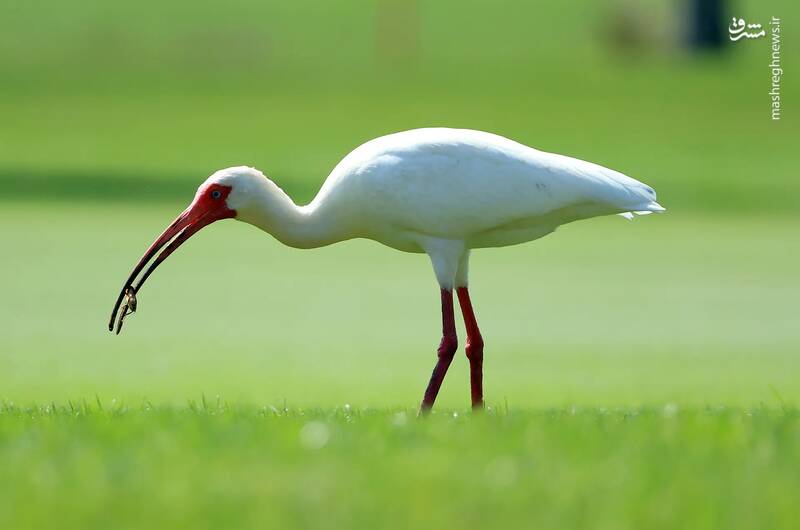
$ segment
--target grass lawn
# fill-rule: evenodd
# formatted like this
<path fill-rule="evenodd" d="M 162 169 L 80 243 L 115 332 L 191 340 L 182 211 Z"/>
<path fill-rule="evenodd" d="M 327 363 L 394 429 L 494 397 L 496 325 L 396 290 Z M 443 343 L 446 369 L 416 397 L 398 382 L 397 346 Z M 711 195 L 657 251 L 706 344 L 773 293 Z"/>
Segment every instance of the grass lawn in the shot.
<path fill-rule="evenodd" d="M 29 528 L 315 528 L 543 528 L 642 529 L 706 528 L 787 530 L 796 527 L 796 493 L 800 487 L 800 419 L 796 410 L 716 408 L 554 408 L 535 411 L 501 410 L 477 417 L 440 412 L 421 422 L 408 410 L 329 409 L 317 410 L 286 410 L 198 402 L 181 408 L 124 407 L 107 403 L 25 408 L 0 405 L 0 527 L 18 530 Z"/>
<path fill-rule="evenodd" d="M 314 406 L 350 403 L 354 406 L 411 406 L 419 400 L 434 363 L 440 328 L 437 286 L 427 257 L 401 253 L 367 241 L 354 241 L 312 251 L 289 250 L 251 226 L 233 221 L 220 222 L 198 235 L 158 270 L 139 297 L 139 310 L 119 337 L 107 333 L 106 324 L 114 299 L 128 272 L 149 243 L 182 207 L 86 204 L 80 210 L 60 203 L 16 203 L 1 210 L 0 220 L 15 251 L 0 263 L 5 303 L 0 306 L 3 348 L 0 352 L 0 398 L 23 404 L 85 398 L 119 399 L 132 406 L 144 399 L 181 404 L 204 395 L 233 401 Z M 800 227 L 791 217 L 710 218 L 669 213 L 628 221 L 616 216 L 570 224 L 538 242 L 514 247 L 475 251 L 471 267 L 474 301 L 486 342 L 486 392 L 488 403 L 527 407 L 570 405 L 598 406 L 663 404 L 748 406 L 800 401 L 800 346 L 794 305 L 800 294 L 800 252 L 790 242 Z M 443 387 L 442 405 L 462 408 L 468 403 L 467 362 L 460 352 Z"/>
<path fill-rule="evenodd" d="M 800 446 L 798 338 L 793 304 L 798 295 L 798 252 L 789 242 L 800 228 L 796 219 L 779 216 L 733 217 L 671 214 L 627 221 L 614 217 L 573 224 L 534 244 L 475 252 L 473 267 L 475 302 L 487 340 L 486 389 L 490 411 L 477 418 L 468 413 L 466 360 L 459 354 L 443 387 L 435 415 L 419 422 L 413 412 L 433 363 L 438 329 L 437 289 L 427 259 L 359 241 L 310 252 L 288 250 L 257 231 L 231 220 L 203 232 L 160 269 L 140 296 L 140 310 L 118 338 L 104 328 L 117 289 L 143 248 L 183 205 L 19 202 L 4 205 L 0 218 L 14 250 L 0 265 L 5 303 L 0 306 L 0 528 L 449 528 L 664 528 L 788 529 L 794 527 Z"/>
<path fill-rule="evenodd" d="M 800 128 L 790 111 L 799 91 L 791 75 L 783 77 L 784 120 L 769 120 L 769 39 L 736 43 L 720 54 L 691 54 L 678 43 L 687 27 L 675 2 L 414 2 L 375 0 L 342 3 L 232 1 L 221 7 L 183 0 L 126 4 L 87 0 L 75 3 L 16 2 L 0 16 L 0 222 L 0 529 L 276 528 L 504 528 L 642 530 L 702 528 L 778 530 L 797 528 L 800 484 L 800 340 L 796 304 L 800 297 L 799 186 L 796 141 Z M 616 216 L 572 224 L 535 243 L 473 253 L 471 292 L 485 341 L 486 415 L 471 417 L 466 359 L 461 351 L 452 365 L 433 416 L 422 422 L 413 416 L 433 365 L 440 326 L 438 289 L 427 257 L 400 253 L 371 242 L 353 241 L 314 251 L 289 250 L 253 228 L 228 220 L 200 233 L 159 269 L 139 296 L 139 310 L 119 337 L 107 333 L 106 321 L 122 281 L 148 244 L 185 205 L 202 179 L 221 166 L 257 165 L 300 201 L 309 201 L 335 163 L 357 144 L 381 134 L 423 126 L 467 127 L 497 132 L 538 148 L 598 162 L 654 185 L 668 214 L 626 221 Z M 780 15 L 788 28 L 800 10 L 787 0 L 737 2 L 733 15 L 758 23 Z M 644 30 L 634 46 L 614 45 L 612 33 L 625 20 Z M 783 56 L 786 73 L 800 70 L 797 53 Z"/>

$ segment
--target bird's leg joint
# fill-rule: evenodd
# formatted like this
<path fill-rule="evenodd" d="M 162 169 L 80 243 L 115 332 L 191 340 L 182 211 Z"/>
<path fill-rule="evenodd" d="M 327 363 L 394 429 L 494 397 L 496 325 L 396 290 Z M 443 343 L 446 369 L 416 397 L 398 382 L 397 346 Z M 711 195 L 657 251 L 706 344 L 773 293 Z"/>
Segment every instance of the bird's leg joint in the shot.
<path fill-rule="evenodd" d="M 437 350 L 437 354 L 439 358 L 452 359 L 457 351 L 458 345 L 458 340 L 456 334 L 446 334 L 443 335 Z"/>
<path fill-rule="evenodd" d="M 467 358 L 472 362 L 482 364 L 483 360 L 484 342 L 481 335 L 468 337 L 466 342 L 465 349 Z"/>

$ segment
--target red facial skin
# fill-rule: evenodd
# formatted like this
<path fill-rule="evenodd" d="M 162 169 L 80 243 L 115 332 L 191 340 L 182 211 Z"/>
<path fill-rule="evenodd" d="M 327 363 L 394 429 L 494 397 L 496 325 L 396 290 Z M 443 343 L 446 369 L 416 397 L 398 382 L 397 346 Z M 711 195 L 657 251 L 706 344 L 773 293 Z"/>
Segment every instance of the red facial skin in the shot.
<path fill-rule="evenodd" d="M 158 266 L 162 262 L 173 252 L 190 237 L 204 227 L 218 220 L 235 217 L 237 212 L 227 207 L 227 200 L 232 188 L 228 186 L 213 183 L 199 187 L 194 199 L 187 209 L 183 211 L 151 245 L 134 268 L 122 289 L 114 306 L 109 324 L 109 331 L 112 331 L 122 301 L 128 288 L 132 288 L 134 294 L 138 293 L 145 281 Z M 133 282 L 147 264 L 165 245 L 167 245 L 145 272 L 134 288 Z"/>

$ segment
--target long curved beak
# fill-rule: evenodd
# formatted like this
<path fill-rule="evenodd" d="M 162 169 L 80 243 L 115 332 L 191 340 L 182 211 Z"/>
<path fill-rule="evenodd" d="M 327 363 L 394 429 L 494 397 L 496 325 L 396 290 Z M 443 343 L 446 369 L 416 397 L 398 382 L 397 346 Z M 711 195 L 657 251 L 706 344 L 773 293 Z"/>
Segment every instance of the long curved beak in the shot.
<path fill-rule="evenodd" d="M 193 203 L 176 218 L 151 245 L 136 265 L 121 290 L 115 303 L 109 322 L 108 330 L 113 332 L 115 322 L 119 315 L 119 322 L 116 333 L 119 334 L 123 320 L 129 308 L 129 303 L 119 312 L 123 300 L 127 295 L 135 300 L 135 296 L 142 287 L 145 281 L 165 259 L 194 234 L 204 227 L 220 219 L 231 216 L 199 207 L 198 203 Z M 134 281 L 148 263 L 157 253 L 158 255 L 141 277 L 134 287 Z M 158 252 L 166 245 L 164 249 L 159 255 Z"/>

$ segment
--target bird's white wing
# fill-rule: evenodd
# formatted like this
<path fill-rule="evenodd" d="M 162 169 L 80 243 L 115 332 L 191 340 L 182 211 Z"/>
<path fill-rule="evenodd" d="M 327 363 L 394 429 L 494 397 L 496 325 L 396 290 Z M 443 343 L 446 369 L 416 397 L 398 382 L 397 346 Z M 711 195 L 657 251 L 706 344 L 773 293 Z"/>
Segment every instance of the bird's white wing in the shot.
<path fill-rule="evenodd" d="M 589 162 L 533 149 L 503 137 L 478 131 L 454 129 L 418 129 L 375 139 L 356 149 L 340 163 L 323 186 L 320 197 L 359 211 L 365 222 L 386 223 L 412 231 L 448 238 L 468 238 L 472 235 L 533 224 L 539 221 L 556 225 L 576 219 L 615 213 L 660 211 L 653 188 L 620 173 Z"/>

